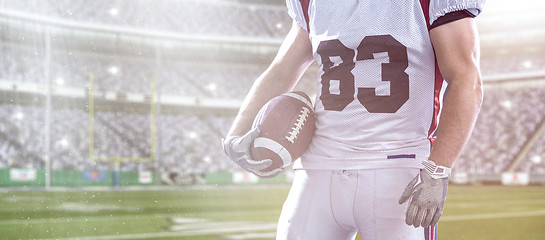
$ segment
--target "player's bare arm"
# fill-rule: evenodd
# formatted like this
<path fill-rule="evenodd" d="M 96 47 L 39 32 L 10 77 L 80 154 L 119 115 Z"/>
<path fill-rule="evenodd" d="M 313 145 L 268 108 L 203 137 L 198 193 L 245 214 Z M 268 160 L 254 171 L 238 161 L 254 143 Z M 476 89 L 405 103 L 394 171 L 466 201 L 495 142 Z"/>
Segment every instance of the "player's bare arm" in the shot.
<path fill-rule="evenodd" d="M 408 184 L 399 201 L 401 203 L 409 201 L 406 216 L 406 223 L 415 227 L 435 226 L 442 214 L 448 186 L 450 171 L 468 139 L 475 123 L 482 101 L 482 86 L 479 68 L 479 51 L 478 38 L 474 20 L 470 17 L 445 24 L 430 30 L 430 36 L 435 52 L 439 68 L 449 88 L 444 100 L 444 104 L 437 132 L 437 137 L 430 154 L 429 160 L 423 162 L 425 168 Z"/>
<path fill-rule="evenodd" d="M 430 36 L 436 55 L 438 64 L 442 75 L 449 85 L 449 90 L 445 97 L 443 109 L 440 118 L 440 122 L 437 132 L 437 137 L 430 155 L 430 159 L 438 165 L 444 166 L 452 168 L 456 160 L 459 156 L 471 133 L 481 106 L 482 100 L 482 85 L 479 64 L 479 46 L 477 29 L 473 18 L 465 18 L 435 28 L 430 31 Z"/>
<path fill-rule="evenodd" d="M 308 34 L 300 25 L 294 22 L 289 32 L 283 42 L 276 56 L 264 73 L 260 75 L 245 98 L 237 116 L 227 136 L 241 136 L 245 134 L 250 130 L 253 120 L 262 106 L 272 98 L 287 92 L 291 91 L 304 72 L 313 61 L 311 45 Z"/>
<path fill-rule="evenodd" d="M 224 151 L 229 158 L 246 170 L 262 177 L 273 177 L 283 172 L 284 168 L 277 168 L 270 171 L 270 167 L 273 163 L 271 159 L 267 159 L 256 161 L 251 159 L 249 151 L 251 145 L 255 138 L 260 134 L 257 128 L 251 129 L 254 119 L 261 108 L 264 105 L 271 99 L 277 96 L 292 90 L 296 83 L 312 61 L 312 51 L 308 33 L 295 22 L 281 46 L 277 55 L 271 64 L 263 74 L 256 80 L 247 96 L 245 98 L 237 116 L 230 130 L 226 139 L 222 141 Z"/>

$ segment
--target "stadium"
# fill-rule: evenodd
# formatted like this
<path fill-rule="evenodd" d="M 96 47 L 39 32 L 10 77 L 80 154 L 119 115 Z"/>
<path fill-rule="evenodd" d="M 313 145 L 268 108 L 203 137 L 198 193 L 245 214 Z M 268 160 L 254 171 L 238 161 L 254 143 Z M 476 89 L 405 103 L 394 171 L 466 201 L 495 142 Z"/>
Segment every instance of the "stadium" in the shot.
<path fill-rule="evenodd" d="M 274 57 L 292 23 L 283 0 L 138 0 L 90 1 L 42 0 L 0 1 L 0 156 L 0 239 L 272 239 L 281 207 L 289 188 L 292 171 L 271 179 L 260 179 L 245 172 L 223 155 L 220 139 L 226 135 L 242 101 L 255 79 L 263 72 Z M 477 18 L 481 49 L 481 68 L 484 85 L 484 102 L 472 136 L 454 169 L 440 234 L 440 239 L 545 239 L 545 82 L 545 2 L 531 0 L 516 6 L 505 0 L 488 1 L 483 15 Z M 317 65 L 313 63 L 295 88 L 316 97 L 315 80 Z"/>

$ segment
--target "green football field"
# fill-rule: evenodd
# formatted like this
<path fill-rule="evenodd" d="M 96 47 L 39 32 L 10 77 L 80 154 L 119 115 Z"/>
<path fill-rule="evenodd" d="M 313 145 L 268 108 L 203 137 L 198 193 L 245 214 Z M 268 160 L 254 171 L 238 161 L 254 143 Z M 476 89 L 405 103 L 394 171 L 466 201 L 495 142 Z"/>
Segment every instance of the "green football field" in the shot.
<path fill-rule="evenodd" d="M 289 190 L 289 185 L 261 185 L 257 186 L 218 187 L 202 186 L 173 189 L 147 190 L 92 190 L 18 191 L 0 190 L 0 239 L 87 239 L 91 240 L 128 239 L 194 239 L 198 240 L 249 239 L 273 239 L 277 220 L 283 202 Z M 459 186 L 450 186 L 445 211 L 440 223 L 439 240 L 457 239 L 526 239 L 545 239 L 545 187 Z"/>

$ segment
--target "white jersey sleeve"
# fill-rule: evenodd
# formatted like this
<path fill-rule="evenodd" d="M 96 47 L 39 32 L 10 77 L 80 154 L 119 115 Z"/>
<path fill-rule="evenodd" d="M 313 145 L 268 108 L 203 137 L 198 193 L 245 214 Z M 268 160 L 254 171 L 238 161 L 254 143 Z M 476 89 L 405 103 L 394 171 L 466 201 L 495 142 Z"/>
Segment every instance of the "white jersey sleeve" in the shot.
<path fill-rule="evenodd" d="M 431 0 L 430 3 L 429 12 L 430 20 L 429 24 L 432 25 L 434 21 L 448 13 L 462 10 L 466 10 L 470 11 L 473 15 L 477 16 L 482 10 L 482 8 L 486 0 Z"/>
<path fill-rule="evenodd" d="M 289 16 L 302 27 L 307 31 L 308 31 L 308 18 L 308 6 L 308 0 L 305 7 L 305 1 L 290 0 L 286 0 L 286 3 L 288 11 Z"/>

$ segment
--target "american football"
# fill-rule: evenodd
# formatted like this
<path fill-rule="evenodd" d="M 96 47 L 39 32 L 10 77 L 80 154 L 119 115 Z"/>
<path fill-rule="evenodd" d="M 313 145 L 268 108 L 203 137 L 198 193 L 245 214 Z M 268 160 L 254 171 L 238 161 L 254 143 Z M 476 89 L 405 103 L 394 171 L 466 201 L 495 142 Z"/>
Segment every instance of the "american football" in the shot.
<path fill-rule="evenodd" d="M 263 106 L 253 122 L 253 128 L 257 127 L 260 131 L 259 135 L 255 140 L 251 148 L 251 155 L 254 160 L 258 160 L 271 159 L 273 162 L 271 166 L 263 171 L 269 171 L 277 168 L 286 167 L 302 155 L 310 143 L 315 129 L 315 116 L 312 104 L 309 97 L 304 92 L 291 92 L 275 97 Z"/>

